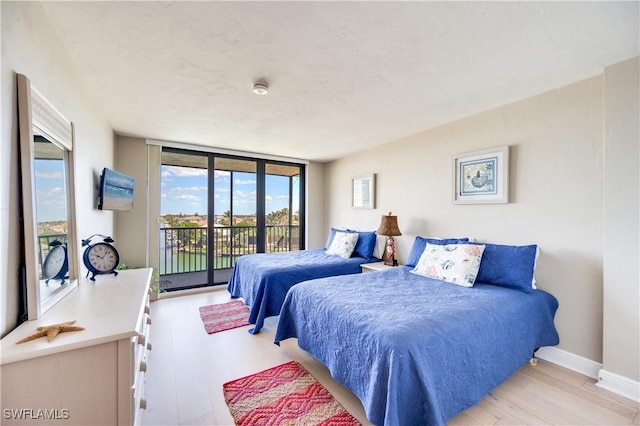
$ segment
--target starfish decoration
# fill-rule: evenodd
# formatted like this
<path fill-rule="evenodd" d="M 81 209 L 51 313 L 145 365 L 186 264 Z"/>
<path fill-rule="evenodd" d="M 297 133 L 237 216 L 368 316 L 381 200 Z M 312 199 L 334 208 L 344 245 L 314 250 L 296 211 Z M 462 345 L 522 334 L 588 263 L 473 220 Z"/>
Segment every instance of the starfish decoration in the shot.
<path fill-rule="evenodd" d="M 36 332 L 16 342 L 18 344 L 27 342 L 47 335 L 47 341 L 52 342 L 56 338 L 58 334 L 62 332 L 75 331 L 79 331 L 84 330 L 84 327 L 74 326 L 75 320 L 47 326 L 42 326 L 38 327 Z"/>

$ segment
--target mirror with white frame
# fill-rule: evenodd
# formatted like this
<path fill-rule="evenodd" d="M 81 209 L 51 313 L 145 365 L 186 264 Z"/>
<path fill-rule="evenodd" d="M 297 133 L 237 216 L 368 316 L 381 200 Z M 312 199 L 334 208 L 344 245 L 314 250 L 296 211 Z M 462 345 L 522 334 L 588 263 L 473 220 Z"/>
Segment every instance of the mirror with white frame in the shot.
<path fill-rule="evenodd" d="M 18 104 L 23 210 L 26 292 L 28 320 L 36 319 L 77 286 L 78 267 L 76 257 L 75 208 L 73 188 L 73 125 L 33 88 L 26 76 L 18 74 Z"/>

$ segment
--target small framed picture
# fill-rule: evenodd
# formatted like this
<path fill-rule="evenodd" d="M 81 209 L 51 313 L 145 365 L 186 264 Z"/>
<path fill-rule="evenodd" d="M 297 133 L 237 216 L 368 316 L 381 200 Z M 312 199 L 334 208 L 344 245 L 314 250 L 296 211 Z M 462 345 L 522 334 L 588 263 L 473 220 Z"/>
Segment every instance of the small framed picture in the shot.
<path fill-rule="evenodd" d="M 358 209 L 375 209 L 375 173 L 363 176 L 352 178 L 352 207 Z"/>
<path fill-rule="evenodd" d="M 455 157 L 453 162 L 454 176 L 454 190 L 453 203 L 458 204 L 509 203 L 509 146 L 506 145 L 486 150 L 467 153 Z"/>

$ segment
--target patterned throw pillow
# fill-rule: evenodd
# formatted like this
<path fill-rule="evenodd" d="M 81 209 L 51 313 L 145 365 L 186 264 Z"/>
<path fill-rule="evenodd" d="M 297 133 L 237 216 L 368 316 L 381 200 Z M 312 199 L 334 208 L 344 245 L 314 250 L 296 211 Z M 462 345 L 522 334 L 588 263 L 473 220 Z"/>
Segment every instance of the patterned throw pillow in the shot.
<path fill-rule="evenodd" d="M 451 244 L 466 243 L 470 240 L 467 238 L 448 238 L 444 239 L 434 238 L 429 238 L 418 236 L 416 236 L 407 261 L 406 265 L 410 266 L 415 268 L 421 256 L 425 249 L 427 243 L 443 245 Z"/>
<path fill-rule="evenodd" d="M 459 244 L 440 245 L 427 243 L 425 249 L 416 266 L 411 272 L 416 274 L 466 287 L 472 287 L 476 279 L 485 245 Z"/>
<path fill-rule="evenodd" d="M 358 239 L 358 233 L 350 232 L 344 232 L 336 231 L 333 239 L 329 248 L 324 252 L 328 255 L 336 255 L 346 259 L 347 258 L 351 257 L 357 243 Z"/>

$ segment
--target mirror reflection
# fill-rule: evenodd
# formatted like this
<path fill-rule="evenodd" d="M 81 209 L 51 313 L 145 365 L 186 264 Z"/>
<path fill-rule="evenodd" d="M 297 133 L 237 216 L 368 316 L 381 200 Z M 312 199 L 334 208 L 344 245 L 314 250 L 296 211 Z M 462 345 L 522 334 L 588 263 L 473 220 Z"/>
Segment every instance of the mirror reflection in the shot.
<path fill-rule="evenodd" d="M 77 286 L 78 267 L 76 257 L 75 209 L 73 175 L 73 125 L 33 87 L 26 76 L 17 73 L 22 202 L 21 214 L 24 234 L 24 285 L 21 296 L 26 302 L 26 312 L 21 313 L 21 319 L 33 320 L 38 318 Z"/>
<path fill-rule="evenodd" d="M 37 230 L 40 297 L 42 304 L 61 288 L 69 279 L 69 267 L 67 251 L 68 224 L 67 205 L 67 197 L 64 150 L 52 143 L 43 136 L 34 134 L 34 170 Z"/>

